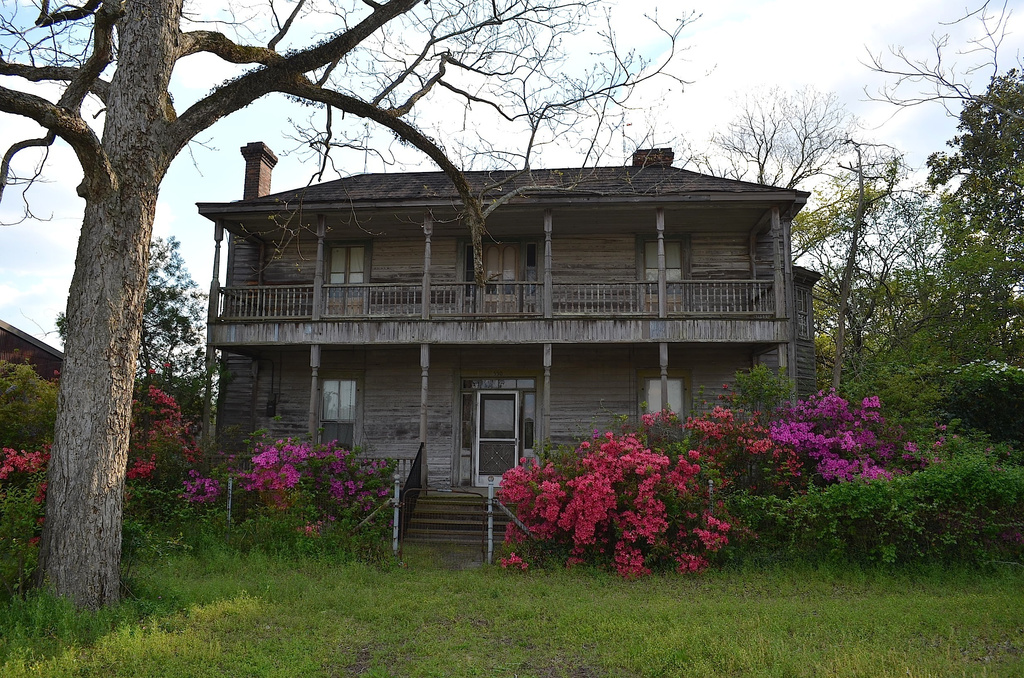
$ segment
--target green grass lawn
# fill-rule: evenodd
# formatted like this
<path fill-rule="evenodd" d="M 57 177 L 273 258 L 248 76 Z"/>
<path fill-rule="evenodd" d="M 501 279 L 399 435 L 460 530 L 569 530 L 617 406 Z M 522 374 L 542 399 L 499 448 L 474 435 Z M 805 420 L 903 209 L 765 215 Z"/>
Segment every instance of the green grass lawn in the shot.
<path fill-rule="evenodd" d="M 1024 568 L 1010 566 L 989 572 L 930 572 L 926 574 L 790 569 L 711 572 L 696 576 L 654 576 L 634 583 L 591 571 L 510 573 L 496 567 L 452 572 L 436 567 L 425 554 L 410 554 L 408 567 L 380 570 L 365 566 L 223 554 L 205 559 L 176 556 L 140 567 L 133 583 L 136 599 L 96 615 L 75 615 L 60 603 L 41 595 L 0 608 L 0 676 L 119 676 L 503 676 L 508 677 L 689 676 L 1024 676 Z"/>

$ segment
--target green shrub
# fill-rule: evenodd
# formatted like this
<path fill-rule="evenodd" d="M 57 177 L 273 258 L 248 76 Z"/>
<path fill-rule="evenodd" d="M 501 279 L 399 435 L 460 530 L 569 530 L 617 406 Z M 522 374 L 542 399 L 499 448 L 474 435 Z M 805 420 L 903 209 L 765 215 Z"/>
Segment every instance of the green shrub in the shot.
<path fill-rule="evenodd" d="M 56 415 L 57 385 L 55 381 L 48 381 L 39 377 L 30 365 L 0 361 L 0 447 L 37 450 L 52 443 Z"/>
<path fill-rule="evenodd" d="M 975 449 L 892 480 L 858 481 L 841 483 L 788 498 L 743 495 L 730 498 L 730 508 L 758 537 L 746 543 L 738 555 L 775 559 L 801 559 L 905 564 L 935 562 L 952 563 L 978 563 L 989 560 L 1019 559 L 1024 553 L 1024 467 L 1002 463 L 998 454 Z"/>
<path fill-rule="evenodd" d="M 1024 369 L 998 362 L 975 362 L 953 370 L 946 375 L 946 381 L 943 388 L 944 394 L 940 403 L 940 414 L 948 421 L 958 420 L 965 429 L 986 433 L 993 441 L 1004 442 L 1024 443 Z"/>

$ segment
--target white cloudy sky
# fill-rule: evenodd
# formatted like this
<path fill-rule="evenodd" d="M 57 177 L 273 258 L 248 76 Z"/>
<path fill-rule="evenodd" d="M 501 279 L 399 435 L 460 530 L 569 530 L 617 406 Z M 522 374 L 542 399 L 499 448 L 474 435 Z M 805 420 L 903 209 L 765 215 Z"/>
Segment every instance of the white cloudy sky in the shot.
<path fill-rule="evenodd" d="M 875 91 L 886 81 L 864 65 L 869 52 L 884 53 L 897 44 L 922 59 L 934 56 L 931 35 L 951 33 L 948 57 L 967 67 L 980 57 L 955 53 L 981 30 L 977 22 L 943 25 L 965 14 L 965 0 L 863 0 L 857 4 L 810 0 L 617 0 L 613 20 L 623 44 L 642 44 L 648 34 L 641 15 L 657 13 L 663 19 L 690 8 L 701 15 L 682 35 L 688 50 L 674 68 L 689 84 L 684 91 L 647 91 L 647 96 L 665 100 L 657 145 L 681 138 L 697 149 L 706 146 L 710 133 L 732 118 L 737 98 L 758 87 L 778 86 L 791 91 L 810 85 L 821 91 L 834 91 L 863 124 L 866 136 L 904 150 L 912 164 L 922 166 L 928 154 L 943 148 L 957 124 L 937 105 L 898 111 L 889 105 L 868 100 L 863 90 Z M 31 205 L 36 218 L 0 227 L 0 318 L 59 346 L 53 319 L 63 310 L 73 269 L 82 202 L 73 191 L 81 176 L 67 147 L 54 147 L 43 176 L 48 180 L 33 191 Z M 240 199 L 243 164 L 238 148 L 250 141 L 262 140 L 279 153 L 295 144 L 284 137 L 289 128 L 285 118 L 296 113 L 275 102 L 259 103 L 218 124 L 202 137 L 206 146 L 194 146 L 175 161 L 162 188 L 154 234 L 179 238 L 192 277 L 205 289 L 209 282 L 213 248 L 211 223 L 198 216 L 194 203 Z M 195 79 L 196 88 L 179 92 L 178 105 L 205 92 L 211 83 L 231 73 L 208 61 L 195 60 L 180 67 L 175 76 L 185 84 Z M 273 175 L 275 191 L 305 184 L 313 170 L 294 155 L 283 156 Z M 1002 47 L 1004 64 L 1015 61 L 1024 42 L 1024 14 L 1011 16 L 1010 33 Z M 0 114 L 0 144 L 5 150 L 11 141 L 35 134 L 34 126 Z M 11 191 L 0 207 L 0 223 L 16 221 L 23 208 L 18 195 Z M 362 171 L 362 162 L 355 157 L 349 171 Z M 1024 0 L 1010 0 L 1011 11 Z"/>

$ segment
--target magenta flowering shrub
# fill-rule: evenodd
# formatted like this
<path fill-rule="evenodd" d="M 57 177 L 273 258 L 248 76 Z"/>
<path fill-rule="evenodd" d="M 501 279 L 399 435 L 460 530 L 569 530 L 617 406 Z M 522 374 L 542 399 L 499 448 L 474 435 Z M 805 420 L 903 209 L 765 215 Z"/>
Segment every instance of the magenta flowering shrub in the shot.
<path fill-rule="evenodd" d="M 726 544 L 731 526 L 720 505 L 716 508 L 719 518 L 712 514 L 706 487 L 699 481 L 701 453 L 695 449 L 676 455 L 650 449 L 642 432 L 619 434 L 609 432 L 580 443 L 575 452 L 537 466 L 520 466 L 505 473 L 499 493 L 501 502 L 515 505 L 518 518 L 530 529 L 532 541 L 512 524 L 506 528 L 506 545 L 525 553 L 532 549 L 534 557 L 562 561 L 568 566 L 585 563 L 608 567 L 627 579 L 646 575 L 654 569 L 673 567 L 680 571 L 699 571 L 709 566 L 709 558 Z M 525 569 L 527 561 L 514 553 L 502 565 Z"/>
<path fill-rule="evenodd" d="M 250 471 L 238 473 L 240 488 L 244 491 L 258 494 L 264 504 L 272 510 L 288 510 L 302 516 L 305 525 L 318 525 L 317 529 L 300 530 L 311 536 L 319 535 L 324 524 L 343 519 L 360 519 L 378 506 L 381 501 L 390 495 L 393 463 L 383 459 L 359 459 L 355 454 L 334 444 L 314 445 L 308 441 L 281 439 L 260 441 L 255 448 Z M 192 502 L 203 501 L 212 491 L 210 483 L 198 487 L 199 482 L 207 479 L 195 477 L 191 486 L 186 480 L 186 496 Z"/>
<path fill-rule="evenodd" d="M 215 502 L 221 496 L 221 484 L 218 479 L 203 477 L 197 470 L 193 469 L 188 471 L 188 479 L 183 481 L 184 487 L 184 491 L 181 496 L 187 501 L 192 504 L 206 504 Z"/>
<path fill-rule="evenodd" d="M 896 474 L 922 467 L 928 460 L 919 453 L 916 443 L 904 440 L 902 429 L 887 425 L 880 412 L 881 404 L 877 396 L 865 398 L 859 405 L 852 405 L 834 392 L 821 392 L 782 411 L 777 419 L 769 424 L 770 438 L 773 444 L 789 448 L 812 469 L 824 484 L 849 481 L 859 478 L 866 480 L 891 479 Z"/>

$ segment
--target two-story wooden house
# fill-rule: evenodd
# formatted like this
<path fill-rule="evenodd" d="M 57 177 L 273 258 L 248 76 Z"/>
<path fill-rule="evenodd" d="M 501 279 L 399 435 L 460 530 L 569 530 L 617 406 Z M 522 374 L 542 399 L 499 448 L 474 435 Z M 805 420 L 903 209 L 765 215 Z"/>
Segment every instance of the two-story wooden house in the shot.
<path fill-rule="evenodd" d="M 245 199 L 233 202 L 199 204 L 200 213 L 215 222 L 216 257 L 208 344 L 219 351 L 230 376 L 221 385 L 217 428 L 268 429 L 275 435 L 312 435 L 357 446 L 368 456 L 411 457 L 423 441 L 430 487 L 479 486 L 550 443 L 566 443 L 621 416 L 669 407 L 685 413 L 698 397 L 713 401 L 737 371 L 763 362 L 790 375 L 803 393 L 814 389 L 812 287 L 818 275 L 792 265 L 789 224 L 809 196 L 803 192 L 717 178 L 671 167 L 670 149 L 639 150 L 630 165 L 600 168 L 467 173 L 473 185 L 495 197 L 515 194 L 489 217 L 482 258 L 487 285 L 474 284 L 472 251 L 456 193 L 442 172 L 361 175 L 268 195 L 274 155 L 260 142 L 242 148 L 247 161 Z M 223 234 L 227 234 L 225 285 L 218 283 Z"/>

